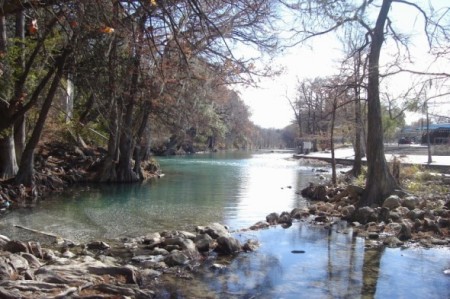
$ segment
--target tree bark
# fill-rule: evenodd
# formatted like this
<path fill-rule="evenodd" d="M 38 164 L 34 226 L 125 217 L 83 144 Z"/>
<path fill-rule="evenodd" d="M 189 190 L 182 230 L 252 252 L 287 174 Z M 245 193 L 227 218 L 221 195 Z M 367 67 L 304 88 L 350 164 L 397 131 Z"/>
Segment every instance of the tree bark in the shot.
<path fill-rule="evenodd" d="M 24 150 L 20 164 L 19 170 L 16 176 L 15 180 L 17 184 L 22 184 L 29 187 L 32 187 L 34 182 L 34 151 L 37 146 L 45 124 L 46 119 L 58 87 L 63 75 L 64 66 L 68 55 L 71 51 L 70 48 L 66 48 L 56 62 L 56 66 L 57 70 L 40 111 L 38 119 L 36 123 L 32 134 Z"/>
<path fill-rule="evenodd" d="M 133 122 L 135 103 L 137 101 L 137 97 L 142 50 L 142 38 L 144 33 L 145 17 L 141 17 L 134 41 L 135 39 L 135 54 L 131 68 L 132 73 L 129 92 L 129 96 L 127 96 L 127 102 L 124 121 L 122 127 L 119 147 L 120 151 L 119 161 L 117 171 L 117 180 L 120 182 L 134 182 L 139 180 L 138 176 L 132 166 L 132 157 L 134 150 L 135 142 L 133 134 Z"/>
<path fill-rule="evenodd" d="M 336 104 L 337 99 L 335 97 L 333 104 L 332 117 L 331 121 L 330 138 L 331 156 L 332 176 L 332 181 L 333 185 L 336 185 L 337 181 L 336 166 L 335 152 L 334 139 L 334 131 L 336 114 L 337 106 L 337 102 Z"/>
<path fill-rule="evenodd" d="M 11 178 L 15 176 L 18 170 L 17 160 L 15 152 L 14 141 L 13 129 L 12 127 L 8 130 L 10 134 L 0 138 L 0 179 L 7 179 Z"/>
<path fill-rule="evenodd" d="M 368 84 L 368 130 L 370 134 L 367 139 L 367 155 L 368 171 L 365 189 L 360 205 L 361 206 L 381 205 L 388 196 L 398 187 L 393 177 L 390 172 L 385 158 L 384 147 L 381 108 L 379 93 L 379 60 L 382 46 L 384 39 L 384 28 L 392 0 L 384 0 L 379 13 L 374 31 L 372 33 L 372 38 L 369 57 Z"/>
<path fill-rule="evenodd" d="M 16 157 L 19 164 L 25 146 L 26 138 L 26 121 L 25 116 L 22 115 L 15 121 L 14 126 L 14 137 Z M 17 45 L 21 52 L 17 60 L 17 66 L 20 66 L 20 71 L 24 72 L 25 68 L 25 60 L 24 45 L 22 41 L 25 39 L 25 15 L 23 11 L 21 11 L 16 14 L 16 39 L 21 41 Z M 22 90 L 23 88 L 17 80 L 15 83 L 15 99 L 22 98 Z M 15 77 L 20 77 L 17 73 Z M 22 103 L 19 104 L 23 107 L 23 106 Z"/>

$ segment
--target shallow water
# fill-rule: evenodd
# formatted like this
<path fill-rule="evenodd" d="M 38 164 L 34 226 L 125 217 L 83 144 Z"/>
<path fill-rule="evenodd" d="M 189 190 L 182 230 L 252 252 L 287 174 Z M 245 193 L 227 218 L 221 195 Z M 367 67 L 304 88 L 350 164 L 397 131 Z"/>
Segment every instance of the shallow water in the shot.
<path fill-rule="evenodd" d="M 156 231 L 178 229 L 193 230 L 194 226 L 217 222 L 229 225 L 232 230 L 248 227 L 272 212 L 288 211 L 308 204 L 296 192 L 318 178 L 311 165 L 300 165 L 299 161 L 290 159 L 292 152 L 265 153 L 234 152 L 159 159 L 166 175 L 160 179 L 144 184 L 105 185 L 85 186 L 48 198 L 31 208 L 11 212 L 0 219 L 0 233 L 14 238 L 36 240 L 39 236 L 13 226 L 18 225 L 56 234 L 77 241 L 86 241 L 94 239 L 110 239 L 122 236 L 136 236 Z M 288 229 L 272 228 L 256 232 L 242 232 L 235 235 L 241 240 L 256 239 L 262 244 L 256 252 L 242 254 L 230 261 L 217 261 L 227 266 L 223 269 L 213 271 L 207 263 L 192 280 L 176 280 L 163 297 L 174 298 L 286 298 L 450 298 L 450 276 L 444 274 L 444 270 L 450 269 L 450 248 L 432 249 L 366 249 L 364 240 L 353 236 L 343 224 L 337 224 L 330 230 L 300 222 Z M 301 250 L 305 253 L 293 254 L 292 250 Z"/>
<path fill-rule="evenodd" d="M 76 241 L 85 241 L 98 238 L 110 239 L 122 236 L 135 236 L 166 229 L 181 229 L 192 230 L 196 226 L 216 222 L 229 225 L 231 229 L 245 228 L 261 220 L 270 212 L 280 212 L 307 204 L 296 192 L 317 178 L 311 166 L 301 166 L 297 161 L 289 159 L 293 154 L 289 152 L 267 153 L 231 152 L 159 159 L 165 174 L 163 178 L 142 184 L 98 185 L 80 188 L 48 198 L 32 208 L 15 211 L 3 217 L 0 223 L 0 233 L 8 235 L 20 235 L 24 238 L 37 238 L 13 226 L 19 225 L 57 234 Z"/>

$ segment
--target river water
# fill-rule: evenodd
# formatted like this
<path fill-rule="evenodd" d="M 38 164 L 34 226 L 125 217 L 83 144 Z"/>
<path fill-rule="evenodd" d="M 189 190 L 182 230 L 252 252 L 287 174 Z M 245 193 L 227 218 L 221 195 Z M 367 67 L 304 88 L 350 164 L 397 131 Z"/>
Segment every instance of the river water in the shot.
<path fill-rule="evenodd" d="M 16 210 L 0 218 L 0 233 L 14 238 L 36 240 L 38 236 L 14 226 L 18 225 L 56 234 L 75 241 L 86 241 L 94 239 L 111 239 L 124 236 L 138 236 L 151 232 L 174 229 L 193 230 L 196 226 L 216 222 L 228 225 L 233 230 L 245 228 L 265 218 L 271 212 L 291 211 L 295 207 L 301 207 L 309 204 L 296 193 L 313 181 L 319 180 L 313 165 L 301 165 L 299 161 L 291 159 L 292 152 L 230 152 L 158 159 L 165 173 L 163 178 L 141 184 L 83 186 L 49 198 L 28 209 Z M 191 281 L 180 280 L 173 282 L 172 291 L 168 290 L 167 297 L 177 294 L 179 298 L 217 297 L 222 298 L 439 298 L 450 298 L 450 276 L 444 273 L 450 266 L 450 248 L 422 249 L 367 249 L 363 239 L 353 237 L 349 229 L 339 224 L 327 229 L 298 222 L 288 229 L 274 228 L 258 231 L 235 233 L 240 240 L 255 239 L 262 245 L 256 252 L 241 254 L 231 261 L 224 261 L 225 268 L 212 270 L 208 265 Z M 293 254 L 293 250 L 299 250 L 305 253 Z"/>

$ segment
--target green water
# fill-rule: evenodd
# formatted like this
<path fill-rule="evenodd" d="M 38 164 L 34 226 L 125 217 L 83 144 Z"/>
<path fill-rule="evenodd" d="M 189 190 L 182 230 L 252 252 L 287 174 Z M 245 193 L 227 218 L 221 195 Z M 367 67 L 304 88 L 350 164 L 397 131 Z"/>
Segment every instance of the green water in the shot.
<path fill-rule="evenodd" d="M 19 234 L 25 238 L 25 232 L 15 229 L 13 225 L 19 225 L 57 234 L 76 241 L 85 241 L 98 238 L 110 239 L 122 236 L 137 236 L 152 232 L 168 229 L 178 229 L 193 230 L 196 226 L 216 222 L 229 225 L 231 229 L 241 229 L 265 219 L 266 214 L 288 210 L 307 204 L 296 192 L 317 178 L 311 167 L 299 165 L 298 161 L 291 159 L 292 153 L 287 152 L 269 153 L 231 152 L 180 157 L 158 158 L 165 175 L 163 178 L 141 184 L 97 185 L 70 190 L 66 193 L 47 198 L 32 208 L 15 211 L 1 219 L 0 232 L 6 235 Z M 31 234 L 28 238 L 36 238 Z"/>
<path fill-rule="evenodd" d="M 158 159 L 165 173 L 164 178 L 141 184 L 83 186 L 49 198 L 30 208 L 13 211 L 0 219 L 0 234 L 24 240 L 35 240 L 40 236 L 14 227 L 19 225 L 57 234 L 76 241 L 85 241 L 95 239 L 110 239 L 122 236 L 137 236 L 156 231 L 176 229 L 193 230 L 195 226 L 218 222 L 229 225 L 231 229 L 246 228 L 273 212 L 289 211 L 295 207 L 306 206 L 307 202 L 295 193 L 311 182 L 319 180 L 311 165 L 301 165 L 299 161 L 290 159 L 292 152 L 266 153 L 235 152 Z M 234 235 L 241 240 L 256 239 L 262 244 L 256 252 L 241 254 L 231 261 L 221 261 L 226 267 L 220 270 L 214 269 L 207 263 L 197 273 L 192 280 L 179 279 L 168 285 L 160 298 L 450 298 L 450 276 L 444 274 L 444 270 L 450 269 L 450 248 L 424 249 L 367 249 L 364 239 L 353 237 L 343 223 L 337 224 L 330 229 L 314 227 L 300 221 L 288 229 L 276 227 L 260 231 L 241 232 Z M 293 254 L 292 250 L 302 250 L 303 254 Z"/>

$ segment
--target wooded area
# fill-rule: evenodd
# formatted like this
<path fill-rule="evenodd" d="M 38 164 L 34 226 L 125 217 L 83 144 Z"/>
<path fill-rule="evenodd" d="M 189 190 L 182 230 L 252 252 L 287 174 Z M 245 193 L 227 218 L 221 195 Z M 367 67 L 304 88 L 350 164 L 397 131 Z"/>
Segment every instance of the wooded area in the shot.
<path fill-rule="evenodd" d="M 272 13 L 270 1 L 215 1 L 204 3 L 197 1 L 100 1 L 11 1 L 2 5 L 0 27 L 2 33 L 0 42 L 1 64 L 1 116 L 0 177 L 4 179 L 14 178 L 17 184 L 33 185 L 34 152 L 41 138 L 45 123 L 53 127 L 54 139 L 64 138 L 61 133 L 68 135 L 81 146 L 106 146 L 107 154 L 98 173 L 98 180 L 105 182 L 129 182 L 142 180 L 140 163 L 149 157 L 151 140 L 153 150 L 162 153 L 180 150 L 191 152 L 193 143 L 203 145 L 204 149 L 229 148 L 246 148 L 255 143 L 257 130 L 249 120 L 249 109 L 229 86 L 233 83 L 251 82 L 251 75 L 266 75 L 254 68 L 252 60 L 235 57 L 230 47 L 237 43 L 252 44 L 265 52 L 273 50 L 277 40 L 268 30 Z"/>
<path fill-rule="evenodd" d="M 353 175 L 361 173 L 361 157 L 367 154 L 368 172 L 363 205 L 379 204 L 398 187 L 387 166 L 383 147 L 385 134 L 404 121 L 404 110 L 424 106 L 423 86 L 434 84 L 445 87 L 449 74 L 403 68 L 400 59 L 408 60 L 408 37 L 397 30 L 390 14 L 394 5 L 402 5 L 415 9 L 423 23 L 430 53 L 448 62 L 450 22 L 448 6 L 439 9 L 402 0 L 364 1 L 297 1 L 249 0 L 213 1 L 186 0 L 170 1 L 151 0 L 125 1 L 116 0 L 67 1 L 6 1 L 0 8 L 0 178 L 13 180 L 17 184 L 33 186 L 35 152 L 45 129 L 55 139 L 67 139 L 81 147 L 105 147 L 106 153 L 95 179 L 102 182 L 132 182 L 142 180 L 141 163 L 149 157 L 151 151 L 162 154 L 233 148 L 255 148 L 281 146 L 297 146 L 300 140 L 314 139 L 314 146 L 334 149 L 335 128 L 339 126 L 342 136 L 351 139 L 356 153 Z M 263 130 L 251 123 L 249 109 L 232 86 L 236 84 L 254 84 L 256 77 L 275 75 L 271 67 L 257 65 L 257 59 L 237 56 L 236 49 L 241 45 L 250 46 L 264 53 L 273 53 L 280 48 L 278 33 L 281 29 L 273 27 L 281 14 L 288 14 L 296 19 L 288 30 L 293 33 L 288 46 L 292 47 L 319 36 L 332 33 L 340 36 L 345 53 L 341 69 L 336 77 L 309 79 L 299 83 L 297 97 L 290 100 L 295 116 L 295 124 L 281 131 Z M 409 73 L 420 76 L 421 89 L 414 85 L 404 93 L 405 107 L 395 105 L 394 100 L 380 91 L 380 80 L 399 73 Z M 398 48 L 398 58 L 393 64 L 379 66 L 383 46 L 390 38 Z M 387 98 L 389 104 L 382 105 L 382 98 Z"/>

